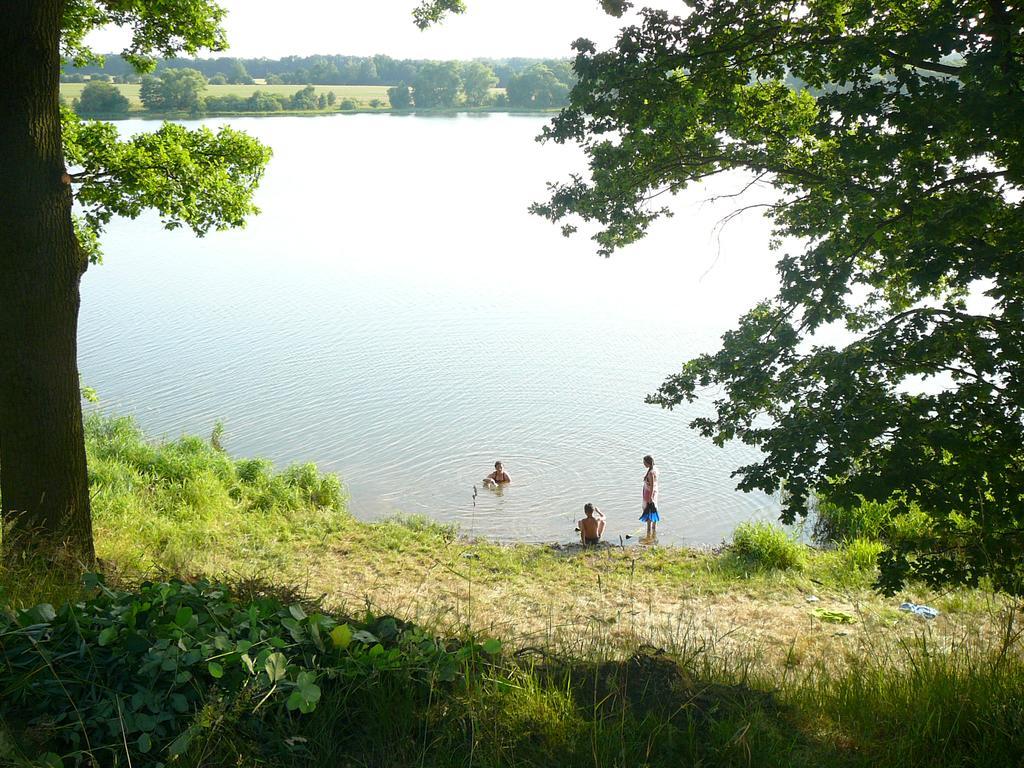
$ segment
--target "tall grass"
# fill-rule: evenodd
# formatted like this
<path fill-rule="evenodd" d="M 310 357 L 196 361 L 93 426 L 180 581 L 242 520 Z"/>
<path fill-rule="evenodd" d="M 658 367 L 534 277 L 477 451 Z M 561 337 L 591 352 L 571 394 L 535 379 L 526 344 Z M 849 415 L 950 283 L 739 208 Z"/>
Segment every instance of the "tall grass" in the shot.
<path fill-rule="evenodd" d="M 745 522 L 739 524 L 734 531 L 732 542 L 732 553 L 745 563 L 753 567 L 770 570 L 802 569 L 806 561 L 806 548 L 780 527 L 766 522 Z"/>
<path fill-rule="evenodd" d="M 858 538 L 879 540 L 886 524 L 892 516 L 894 504 L 863 501 L 856 505 L 841 505 L 826 499 L 819 499 L 815 506 L 813 535 L 816 541 L 823 543 L 833 542 L 837 543 Z"/>
<path fill-rule="evenodd" d="M 813 537 L 818 543 L 842 545 L 857 540 L 867 540 L 893 543 L 905 538 L 915 538 L 926 532 L 931 524 L 929 517 L 913 503 L 906 512 L 896 513 L 897 505 L 892 501 L 880 502 L 863 499 L 853 505 L 842 505 L 827 499 L 820 499 L 815 503 Z"/>
<path fill-rule="evenodd" d="M 949 648 L 936 647 L 924 633 L 913 642 L 900 647 L 895 657 L 872 648 L 839 674 L 822 667 L 781 691 L 784 699 L 805 717 L 817 720 L 821 728 L 846 745 L 851 753 L 863 755 L 860 764 L 903 766 L 970 766 L 998 768 L 1024 765 L 1024 659 L 1017 639 L 1008 644 L 985 644 L 965 639 Z"/>
<path fill-rule="evenodd" d="M 293 542 L 314 540 L 340 528 L 347 519 L 344 491 L 336 476 L 320 474 L 313 464 L 296 465 L 275 473 L 269 461 L 255 459 L 235 460 L 197 436 L 160 444 L 148 443 L 132 419 L 91 414 L 86 421 L 86 442 L 98 556 L 126 568 L 143 571 L 154 568 L 175 573 L 215 572 L 244 563 L 255 573 L 272 569 L 290 556 Z"/>

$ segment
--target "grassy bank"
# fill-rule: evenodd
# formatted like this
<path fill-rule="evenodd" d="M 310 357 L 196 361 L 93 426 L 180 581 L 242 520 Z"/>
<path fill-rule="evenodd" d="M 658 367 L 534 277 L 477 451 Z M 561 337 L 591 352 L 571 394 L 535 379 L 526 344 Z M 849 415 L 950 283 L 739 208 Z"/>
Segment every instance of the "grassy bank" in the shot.
<path fill-rule="evenodd" d="M 338 103 L 347 99 L 354 101 L 362 108 L 368 108 L 371 101 L 378 100 L 385 105 L 389 105 L 386 85 L 334 85 L 330 86 L 314 86 L 317 97 L 334 92 Z M 232 85 L 207 85 L 204 95 L 213 97 L 236 96 L 247 98 L 257 91 L 267 94 L 275 95 L 292 96 L 307 86 L 299 85 Z M 115 87 L 129 100 L 131 112 L 143 113 L 143 107 L 140 97 L 141 86 L 137 84 L 116 84 Z M 87 83 L 60 83 L 60 94 L 69 102 L 80 96 Z"/>
<path fill-rule="evenodd" d="M 304 655 L 302 640 L 282 629 L 289 664 L 314 675 L 323 694 L 313 712 L 301 716 L 270 694 L 262 706 L 204 673 L 181 684 L 196 703 L 181 716 L 195 731 L 180 765 L 464 765 L 1009 766 L 1024 758 L 1023 667 L 1012 603 L 981 590 L 936 593 L 915 589 L 891 599 L 872 593 L 873 565 L 865 543 L 831 552 L 813 552 L 759 529 L 747 529 L 733 548 L 717 553 L 671 548 L 606 548 L 601 550 L 463 541 L 454 529 L 414 518 L 367 525 L 346 515 L 341 485 L 306 465 L 275 473 L 265 461 L 236 461 L 201 438 L 156 446 L 146 443 L 130 421 L 93 417 L 88 423 L 88 446 L 98 551 L 110 584 L 124 587 L 123 604 L 141 603 L 137 586 L 142 578 L 214 576 L 236 586 L 227 613 L 259 599 L 268 625 L 289 620 L 289 605 L 302 604 L 305 620 L 321 611 L 328 627 L 344 622 L 381 634 L 380 653 L 369 643 Z M 28 566 L 0 574 L 8 604 L 21 607 L 82 597 L 82 588 Z M 387 615 L 413 622 L 430 636 L 448 638 L 436 646 L 457 657 L 456 672 L 438 677 L 436 660 L 428 662 L 377 629 Z M 17 727 L 16 745 L 0 736 L 0 754 L 14 764 L 49 746 Z M 928 603 L 942 612 L 932 623 L 897 610 L 903 600 Z M 500 638 L 501 652 L 481 651 L 475 639 Z M 367 660 L 390 652 L 399 649 L 391 666 Z M 150 758 L 132 753 L 135 766 Z"/>
<path fill-rule="evenodd" d="M 387 93 L 389 86 L 383 85 L 313 85 L 316 98 L 334 93 L 335 103 L 324 108 L 311 110 L 286 108 L 274 111 L 227 111 L 223 109 L 210 109 L 202 115 L 223 117 L 244 116 L 318 115 L 339 113 L 367 113 L 394 112 L 400 114 L 452 114 L 460 112 L 482 112 L 549 113 L 557 110 L 549 109 L 527 109 L 519 107 L 495 106 L 470 107 L 466 106 L 393 110 Z M 257 92 L 267 95 L 290 97 L 307 87 L 299 85 L 207 85 L 203 96 L 219 98 L 229 96 L 247 99 Z M 188 119 L 193 116 L 186 113 L 156 113 L 145 110 L 140 97 L 140 84 L 113 84 L 129 102 L 128 115 L 111 115 L 104 119 L 142 118 L 163 119 Z M 87 83 L 60 83 L 60 95 L 69 105 L 80 96 Z M 492 95 L 503 94 L 505 89 L 491 88 Z"/>

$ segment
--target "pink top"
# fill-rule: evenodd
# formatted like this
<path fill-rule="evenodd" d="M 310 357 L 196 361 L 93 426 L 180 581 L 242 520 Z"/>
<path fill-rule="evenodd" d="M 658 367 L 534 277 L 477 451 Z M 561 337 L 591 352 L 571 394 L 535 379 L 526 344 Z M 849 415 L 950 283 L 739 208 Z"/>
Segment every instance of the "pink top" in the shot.
<path fill-rule="evenodd" d="M 643 506 L 645 510 L 649 503 L 654 503 L 657 507 L 658 497 L 658 474 L 656 469 L 652 467 L 645 475 L 643 482 Z"/>

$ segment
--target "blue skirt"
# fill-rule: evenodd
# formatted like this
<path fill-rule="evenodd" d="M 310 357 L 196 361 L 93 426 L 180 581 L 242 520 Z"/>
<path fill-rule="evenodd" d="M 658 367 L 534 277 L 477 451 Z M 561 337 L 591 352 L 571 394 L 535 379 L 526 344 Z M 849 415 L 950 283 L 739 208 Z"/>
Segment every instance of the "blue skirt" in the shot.
<path fill-rule="evenodd" d="M 654 503 L 650 502 L 645 508 L 640 518 L 640 521 L 651 523 L 655 523 L 660 521 L 660 517 L 657 509 Z"/>

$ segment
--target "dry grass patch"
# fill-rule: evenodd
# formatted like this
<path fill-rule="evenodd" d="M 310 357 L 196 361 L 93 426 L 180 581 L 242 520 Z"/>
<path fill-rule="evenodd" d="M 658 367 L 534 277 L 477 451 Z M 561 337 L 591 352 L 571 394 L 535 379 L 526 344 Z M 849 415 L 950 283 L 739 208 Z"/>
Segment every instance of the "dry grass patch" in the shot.
<path fill-rule="evenodd" d="M 997 637 L 1002 600 L 991 598 L 940 596 L 916 593 L 886 599 L 871 591 L 869 574 L 855 587 L 814 583 L 805 575 L 771 573 L 736 575 L 723 555 L 695 550 L 607 548 L 595 551 L 563 546 L 511 545 L 466 541 L 424 530 L 406 530 L 401 523 L 366 524 L 354 522 L 319 548 L 303 550 L 284 573 L 344 612 L 368 606 L 452 633 L 466 630 L 500 637 L 515 646 L 533 646 L 570 651 L 599 647 L 612 652 L 647 644 L 673 652 L 695 646 L 708 647 L 765 670 L 845 666 L 867 653 L 899 656 L 900 648 L 925 637 L 937 647 L 949 646 L 969 632 L 988 642 Z M 949 607 L 931 623 L 896 609 L 905 598 Z M 836 624 L 814 615 L 815 608 L 851 616 L 854 624 Z M 806 602 L 812 591 L 819 601 Z"/>

